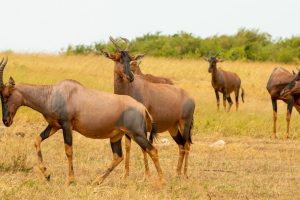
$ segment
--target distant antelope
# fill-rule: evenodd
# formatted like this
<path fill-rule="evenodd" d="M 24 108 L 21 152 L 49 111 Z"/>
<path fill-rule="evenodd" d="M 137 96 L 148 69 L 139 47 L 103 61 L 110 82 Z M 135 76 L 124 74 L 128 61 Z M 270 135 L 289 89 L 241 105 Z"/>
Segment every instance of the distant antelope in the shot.
<path fill-rule="evenodd" d="M 244 101 L 244 91 L 242 87 L 241 89 L 241 81 L 239 77 L 236 73 L 226 71 L 216 67 L 218 62 L 222 62 L 224 61 L 218 58 L 219 52 L 217 55 L 213 56 L 210 57 L 210 59 L 206 58 L 203 59 L 210 63 L 209 64 L 208 72 L 212 74 L 212 78 L 211 83 L 214 89 L 217 101 L 217 108 L 219 111 L 220 102 L 219 93 L 220 91 L 223 95 L 223 105 L 226 112 L 226 100 L 228 101 L 229 105 L 227 112 L 229 112 L 231 107 L 233 103 L 230 96 L 230 93 L 233 92 L 235 93 L 236 109 L 237 112 L 239 105 L 239 94 L 240 88 L 242 91 L 241 95 L 243 103 Z"/>
<path fill-rule="evenodd" d="M 295 107 L 300 114 L 300 96 L 298 95 L 286 95 L 288 94 L 283 95 L 283 94 L 288 92 L 288 88 L 286 88 L 287 86 L 292 88 L 293 85 L 299 78 L 294 72 L 292 73 L 285 69 L 281 67 L 276 67 L 272 72 L 270 76 L 266 87 L 271 97 L 273 110 L 273 131 L 272 138 L 277 138 L 276 133 L 277 110 L 277 100 L 281 100 L 287 103 L 287 112 L 286 116 L 287 126 L 285 138 L 289 138 L 289 129 L 292 110 L 293 106 L 295 106 Z"/>
<path fill-rule="evenodd" d="M 128 51 L 128 40 L 123 39 L 127 44 L 125 50 L 121 49 L 113 38 L 110 38 L 111 42 L 115 45 L 117 52 L 113 53 L 102 51 L 102 54 L 115 62 L 114 71 L 114 92 L 117 94 L 125 94 L 132 97 L 146 106 L 156 124 L 157 132 L 161 132 L 168 131 L 178 145 L 179 149 L 179 157 L 177 167 L 177 175 L 181 175 L 181 171 L 184 159 L 185 160 L 184 169 L 184 175 L 187 175 L 188 160 L 191 141 L 191 131 L 193 124 L 193 117 L 195 106 L 194 100 L 182 89 L 174 85 L 153 83 L 146 80 L 141 75 L 135 75 L 130 71 L 125 77 L 123 72 L 124 66 L 130 66 L 130 62 L 138 59 L 130 55 Z M 125 176 L 128 176 L 129 168 L 130 140 L 126 140 Z M 145 168 L 145 175 L 149 174 L 149 169 Z"/>
<path fill-rule="evenodd" d="M 157 151 L 147 139 L 146 134 L 147 129 L 151 129 L 151 123 L 152 119 L 145 106 L 128 96 L 111 94 L 85 88 L 80 83 L 73 80 L 64 80 L 54 85 L 45 85 L 15 84 L 14 80 L 10 77 L 8 85 L 3 83 L 3 72 L 8 59 L 3 62 L 3 59 L 0 65 L 0 81 L 2 108 L 2 116 L 4 125 L 8 127 L 13 123 L 13 119 L 19 106 L 27 106 L 37 111 L 42 114 L 48 123 L 48 125 L 44 131 L 36 137 L 34 144 L 37 152 L 39 168 L 47 180 L 50 180 L 50 175 L 43 163 L 42 155 L 40 146 L 42 141 L 46 139 L 61 129 L 63 130 L 63 135 L 65 146 L 65 150 L 69 165 L 69 171 L 67 184 L 73 183 L 74 175 L 72 158 L 73 154 L 72 145 L 72 129 L 87 137 L 97 139 L 102 139 L 109 138 L 113 155 L 112 163 L 106 171 L 93 182 L 96 183 L 101 183 L 110 173 L 123 159 L 121 144 L 121 140 L 125 132 L 129 137 L 134 139 L 142 149 L 148 153 L 152 159 L 154 163 L 160 179 L 163 183 L 164 179 L 159 163 Z M 151 139 L 156 132 L 151 131 Z"/>

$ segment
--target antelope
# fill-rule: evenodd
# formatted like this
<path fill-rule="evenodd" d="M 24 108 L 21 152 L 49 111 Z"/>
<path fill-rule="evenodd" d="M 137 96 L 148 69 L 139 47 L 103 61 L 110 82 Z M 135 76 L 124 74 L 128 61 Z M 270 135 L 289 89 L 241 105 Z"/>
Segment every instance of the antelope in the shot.
<path fill-rule="evenodd" d="M 294 72 L 292 73 L 285 69 L 281 67 L 276 67 L 272 72 L 269 78 L 266 88 L 268 91 L 271 97 L 273 112 L 273 133 L 271 137 L 275 140 L 277 138 L 276 133 L 277 111 L 277 100 L 281 100 L 285 102 L 287 105 L 287 109 L 286 120 L 287 124 L 285 138 L 288 139 L 289 137 L 289 131 L 291 115 L 293 106 L 295 106 L 296 110 L 300 113 L 300 96 L 298 95 L 282 95 L 284 92 L 284 88 L 287 92 L 288 91 L 286 87 L 288 86 L 292 88 L 293 84 L 299 79 L 299 75 L 297 76 Z"/>
<path fill-rule="evenodd" d="M 153 83 L 146 80 L 141 76 L 136 74 L 134 75 L 131 70 L 123 71 L 126 67 L 130 68 L 130 62 L 138 60 L 138 56 L 131 56 L 128 51 L 129 44 L 127 39 L 123 39 L 126 43 L 126 47 L 123 51 L 112 37 L 110 37 L 111 42 L 113 43 L 117 51 L 113 53 L 110 53 L 106 51 L 102 51 L 102 54 L 106 57 L 114 61 L 114 93 L 128 95 L 145 105 L 153 118 L 156 125 L 156 129 L 158 133 L 168 131 L 179 147 L 179 157 L 176 170 L 179 177 L 181 174 L 183 162 L 185 159 L 184 168 L 184 176 L 187 176 L 188 161 L 191 141 L 191 132 L 193 125 L 193 116 L 195 108 L 195 101 L 190 97 L 186 91 L 174 85 L 166 84 Z M 126 149 L 125 164 L 125 177 L 129 175 L 129 169 L 130 147 L 131 142 L 128 136 L 125 140 Z M 150 174 L 146 159 L 145 158 L 145 177 Z"/>
<path fill-rule="evenodd" d="M 73 150 L 72 146 L 73 130 L 89 138 L 98 139 L 104 139 L 109 138 L 113 155 L 111 164 L 103 174 L 95 179 L 94 184 L 100 184 L 123 159 L 121 141 L 124 133 L 138 143 L 141 148 L 150 155 L 155 165 L 160 181 L 164 182 L 163 174 L 159 163 L 157 149 L 146 139 L 146 131 L 151 129 L 152 126 L 152 117 L 144 106 L 129 96 L 112 94 L 86 88 L 78 82 L 74 80 L 64 80 L 54 85 L 44 85 L 16 84 L 11 76 L 8 84 L 3 84 L 3 72 L 8 60 L 6 57 L 6 60 L 0 64 L 0 80 L 2 111 L 2 117 L 4 125 L 8 127 L 12 125 L 15 114 L 20 106 L 26 106 L 31 108 L 42 114 L 48 124 L 44 131 L 36 136 L 34 144 L 37 153 L 38 161 L 38 166 L 46 179 L 50 181 L 50 174 L 44 164 L 41 151 L 41 143 L 62 128 L 65 147 L 65 152 L 68 160 L 69 172 L 66 184 L 70 184 L 74 182 L 73 157 Z M 154 138 L 155 132 L 153 128 L 150 134 L 150 138 Z"/>
<path fill-rule="evenodd" d="M 143 59 L 144 55 L 145 54 L 141 54 L 136 56 L 136 60 L 132 61 L 131 64 L 131 71 L 135 74 L 140 75 L 144 79 L 148 81 L 153 83 L 157 83 L 168 84 L 173 85 L 174 83 L 168 78 L 163 77 L 155 76 L 151 74 L 145 74 L 141 71 L 140 66 L 141 60 Z"/>
<path fill-rule="evenodd" d="M 219 52 L 217 55 L 213 56 L 210 57 L 210 59 L 206 58 L 203 59 L 208 62 L 209 62 L 209 65 L 208 72 L 212 74 L 212 78 L 211 82 L 212 86 L 214 89 L 217 101 L 217 109 L 219 112 L 220 102 L 219 93 L 220 91 L 223 95 L 223 105 L 225 112 L 226 110 L 226 100 L 228 101 L 229 105 L 227 112 L 229 112 L 233 103 L 229 93 L 233 92 L 235 93 L 236 111 L 238 110 L 239 104 L 239 94 L 240 88 L 242 91 L 241 95 L 243 103 L 244 101 L 244 90 L 241 86 L 241 81 L 238 75 L 235 73 L 223 70 L 219 68 L 217 68 L 217 63 L 219 62 L 223 62 L 224 60 L 217 58 L 219 54 Z"/>

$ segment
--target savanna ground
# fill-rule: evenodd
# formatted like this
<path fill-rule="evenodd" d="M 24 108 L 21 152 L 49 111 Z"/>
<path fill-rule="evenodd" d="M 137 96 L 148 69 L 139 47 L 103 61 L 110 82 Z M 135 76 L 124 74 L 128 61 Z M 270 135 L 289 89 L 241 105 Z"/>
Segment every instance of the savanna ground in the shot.
<path fill-rule="evenodd" d="M 93 186 L 89 183 L 98 175 L 103 172 L 110 163 L 112 155 L 109 140 L 95 140 L 86 138 L 75 132 L 74 137 L 74 163 L 76 184 L 66 187 L 65 182 L 67 171 L 67 161 L 64 150 L 62 131 L 57 133 L 42 143 L 42 150 L 45 163 L 52 175 L 50 182 L 45 181 L 36 166 L 37 158 L 33 143 L 34 136 L 39 133 L 46 127 L 46 123 L 40 114 L 28 108 L 21 108 L 15 117 L 13 126 L 6 128 L 1 123 L 0 130 L 0 199 L 300 199 L 300 131 L 299 114 L 294 110 L 291 123 L 291 140 L 283 140 L 286 124 L 285 119 L 286 105 L 279 102 L 278 129 L 279 140 L 271 140 L 272 120 L 272 110 L 270 98 L 266 90 L 266 83 L 271 72 L 279 64 L 269 63 L 259 63 L 225 62 L 219 65 L 224 69 L 233 71 L 240 75 L 246 94 L 245 103 L 240 103 L 240 112 L 235 112 L 234 105 L 230 113 L 226 113 L 222 110 L 217 113 L 215 96 L 210 83 L 211 76 L 207 73 L 208 64 L 200 60 L 183 60 L 160 58 L 150 58 L 146 57 L 141 66 L 145 72 L 169 77 L 173 79 L 175 83 L 189 92 L 194 98 L 197 104 L 193 134 L 193 143 L 191 147 L 189 169 L 189 178 L 177 178 L 175 174 L 178 152 L 177 146 L 167 133 L 160 134 L 160 138 L 167 137 L 171 143 L 167 146 L 158 145 L 160 162 L 166 179 L 166 184 L 163 188 L 156 185 L 157 176 L 152 162 L 150 161 L 152 176 L 148 181 L 143 182 L 143 163 L 142 154 L 137 145 L 133 143 L 129 179 L 121 179 L 123 175 L 124 162 L 122 162 L 100 186 Z M 6 81 L 10 75 L 15 79 L 16 83 L 52 84 L 67 78 L 77 80 L 87 87 L 109 92 L 113 92 L 113 62 L 102 57 L 92 56 L 27 55 L 7 54 L 1 54 L 9 56 L 9 61 L 4 76 Z M 226 143 L 225 148 L 213 149 L 208 145 L 222 138 Z M 280 65 L 292 70 L 296 67 Z"/>

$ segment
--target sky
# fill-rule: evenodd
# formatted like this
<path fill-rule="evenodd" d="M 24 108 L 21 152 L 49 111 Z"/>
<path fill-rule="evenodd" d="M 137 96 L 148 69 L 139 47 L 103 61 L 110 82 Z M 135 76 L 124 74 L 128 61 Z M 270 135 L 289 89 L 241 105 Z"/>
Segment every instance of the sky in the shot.
<path fill-rule="evenodd" d="M 184 31 L 200 37 L 206 37 L 218 34 L 235 34 L 240 28 L 255 29 L 270 33 L 274 39 L 283 38 L 294 36 L 300 36 L 300 0 L 184 0 L 125 0 L 127 1 L 116 0 L 0 0 L 1 9 L 0 14 L 0 51 L 7 50 L 12 50 L 18 52 L 47 52 L 55 53 L 66 47 L 70 44 L 74 45 L 79 44 L 90 44 L 101 41 L 108 41 L 109 36 L 117 37 L 120 36 L 130 39 L 149 33 L 154 33 L 158 31 L 164 34 L 172 34 Z"/>

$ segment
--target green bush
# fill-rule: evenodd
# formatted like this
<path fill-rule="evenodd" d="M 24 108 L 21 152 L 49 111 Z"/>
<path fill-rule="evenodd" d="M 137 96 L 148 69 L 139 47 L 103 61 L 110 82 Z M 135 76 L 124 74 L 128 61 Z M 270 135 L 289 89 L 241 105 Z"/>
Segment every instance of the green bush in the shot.
<path fill-rule="evenodd" d="M 189 33 L 181 32 L 171 35 L 164 35 L 158 32 L 152 34 L 148 33 L 131 41 L 130 50 L 133 53 L 146 53 L 153 56 L 160 57 L 193 58 L 207 57 L 221 51 L 221 58 L 232 60 L 270 61 L 288 63 L 300 63 L 300 37 L 294 37 L 283 39 L 273 40 L 270 34 L 261 32 L 257 30 L 248 30 L 243 28 L 233 35 L 213 35 L 215 36 L 205 38 L 197 37 Z M 106 49 L 110 51 L 114 51 L 114 46 L 109 42 L 99 42 L 91 45 L 69 45 L 68 47 L 63 53 L 68 54 L 85 54 L 94 53 L 102 49 Z M 120 42 L 120 46 L 124 46 L 124 44 Z"/>

